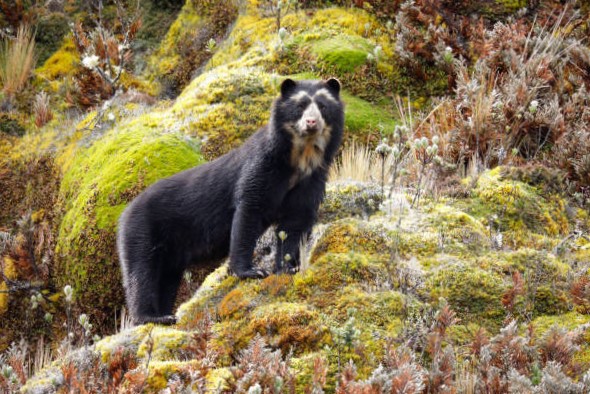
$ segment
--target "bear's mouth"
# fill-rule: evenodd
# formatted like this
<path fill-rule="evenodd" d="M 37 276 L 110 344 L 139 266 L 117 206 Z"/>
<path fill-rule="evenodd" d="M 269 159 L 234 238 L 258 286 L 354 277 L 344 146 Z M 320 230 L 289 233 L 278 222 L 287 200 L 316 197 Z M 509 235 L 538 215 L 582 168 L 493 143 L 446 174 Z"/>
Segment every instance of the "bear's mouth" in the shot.
<path fill-rule="evenodd" d="M 301 131 L 301 135 L 304 136 L 312 136 L 318 134 L 320 134 L 320 130 L 319 126 L 315 125 L 317 126 L 307 126 Z"/>

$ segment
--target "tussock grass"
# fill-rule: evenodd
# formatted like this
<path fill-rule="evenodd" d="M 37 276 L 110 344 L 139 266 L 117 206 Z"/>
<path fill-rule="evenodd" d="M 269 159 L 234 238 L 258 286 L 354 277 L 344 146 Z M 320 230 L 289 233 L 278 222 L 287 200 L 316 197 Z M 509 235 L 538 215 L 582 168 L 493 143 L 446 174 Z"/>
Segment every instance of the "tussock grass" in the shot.
<path fill-rule="evenodd" d="M 17 32 L 16 38 L 4 41 L 0 48 L 0 80 L 3 92 L 9 96 L 14 96 L 26 83 L 28 79 L 35 62 L 35 58 L 34 54 L 35 50 L 34 32 L 30 26 L 25 25 L 21 25 Z"/>
<path fill-rule="evenodd" d="M 382 163 L 381 157 L 368 146 L 354 143 L 343 149 L 341 155 L 331 167 L 329 177 L 329 182 L 340 181 L 381 182 L 382 174 L 381 175 Z M 384 176 L 385 182 L 388 183 L 392 175 L 392 169 L 393 159 L 392 155 L 388 155 L 385 159 L 384 167 L 385 171 Z"/>

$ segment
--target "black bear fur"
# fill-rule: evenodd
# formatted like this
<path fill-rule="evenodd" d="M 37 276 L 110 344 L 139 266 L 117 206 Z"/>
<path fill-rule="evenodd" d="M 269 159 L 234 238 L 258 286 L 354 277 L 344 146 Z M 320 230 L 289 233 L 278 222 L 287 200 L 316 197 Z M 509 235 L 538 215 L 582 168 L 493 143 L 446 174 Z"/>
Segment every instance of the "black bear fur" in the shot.
<path fill-rule="evenodd" d="M 240 278 L 263 278 L 269 273 L 252 266 L 253 253 L 257 240 L 271 225 L 275 224 L 277 233 L 284 231 L 287 235 L 278 249 L 274 271 L 294 273 L 299 267 L 299 242 L 309 235 L 324 195 L 329 168 L 342 140 L 344 117 L 343 105 L 340 99 L 340 83 L 334 79 L 326 81 L 295 81 L 288 79 L 281 84 L 281 94 L 273 103 L 270 122 L 254 134 L 240 147 L 214 160 L 159 181 L 148 188 L 130 203 L 120 218 L 117 242 L 128 308 L 135 324 L 150 322 L 173 324 L 176 320 L 172 312 L 178 288 L 184 271 L 189 266 L 207 267 L 216 264 L 229 254 L 231 271 Z M 292 256 L 288 263 L 284 263 L 286 253 Z"/>

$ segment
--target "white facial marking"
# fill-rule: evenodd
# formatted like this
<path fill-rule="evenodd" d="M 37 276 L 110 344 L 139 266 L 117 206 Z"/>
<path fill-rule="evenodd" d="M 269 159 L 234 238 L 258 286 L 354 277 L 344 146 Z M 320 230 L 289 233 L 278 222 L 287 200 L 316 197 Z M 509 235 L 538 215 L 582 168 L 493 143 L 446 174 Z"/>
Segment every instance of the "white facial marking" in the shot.
<path fill-rule="evenodd" d="M 301 134 L 305 134 L 311 129 L 315 129 L 315 131 L 321 134 L 325 126 L 325 122 L 319 109 L 316 103 L 313 100 L 307 107 L 300 118 L 297 123 L 297 128 Z"/>
<path fill-rule="evenodd" d="M 339 102 L 338 101 L 327 89 L 323 88 L 321 89 L 320 89 L 315 93 L 313 97 L 315 98 L 317 96 L 322 96 L 328 100 L 333 102 L 335 103 Z"/>
<path fill-rule="evenodd" d="M 295 101 L 299 101 L 306 97 L 310 97 L 308 93 L 304 91 L 299 91 L 294 95 L 290 97 L 290 99 Z"/>

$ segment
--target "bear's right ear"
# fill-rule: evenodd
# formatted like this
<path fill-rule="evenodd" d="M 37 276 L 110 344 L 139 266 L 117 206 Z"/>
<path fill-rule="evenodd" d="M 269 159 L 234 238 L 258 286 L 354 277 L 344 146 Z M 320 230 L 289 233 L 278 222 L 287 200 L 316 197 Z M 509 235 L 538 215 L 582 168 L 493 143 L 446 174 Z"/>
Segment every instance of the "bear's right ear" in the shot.
<path fill-rule="evenodd" d="M 293 80 L 289 78 L 283 81 L 281 85 L 281 93 L 282 97 L 287 98 L 293 92 L 297 85 L 297 83 Z"/>

